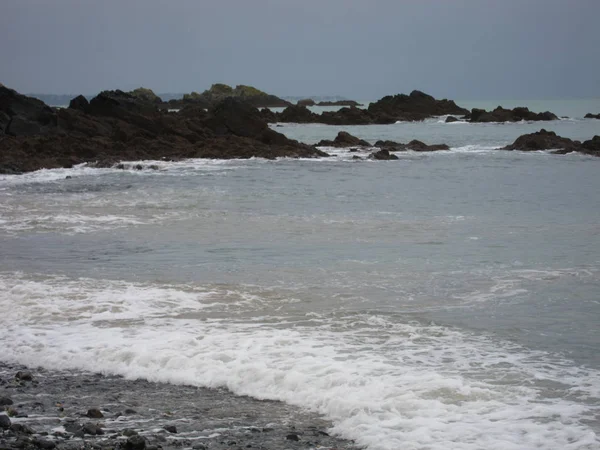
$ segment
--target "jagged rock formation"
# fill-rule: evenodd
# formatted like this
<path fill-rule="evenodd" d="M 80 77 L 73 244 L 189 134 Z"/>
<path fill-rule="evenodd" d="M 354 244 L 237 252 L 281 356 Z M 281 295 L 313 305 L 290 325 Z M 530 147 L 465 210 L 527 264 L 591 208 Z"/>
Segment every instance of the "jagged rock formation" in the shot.
<path fill-rule="evenodd" d="M 283 157 L 314 157 L 328 155 L 313 147 L 291 140 L 269 128 L 256 108 L 237 98 L 226 98 L 208 111 L 197 107 L 186 108 L 178 113 L 169 113 L 158 109 L 155 103 L 141 100 L 133 94 L 120 91 L 104 91 L 89 102 L 82 96 L 73 99 L 69 108 L 53 109 L 36 99 L 25 96 L 5 87 L 0 87 L 0 172 L 17 173 L 45 168 L 69 167 L 84 162 L 93 162 L 101 166 L 110 166 L 122 160 L 198 158 L 218 158 L 222 159 L 260 157 L 270 158 Z"/>
<path fill-rule="evenodd" d="M 531 112 L 527 107 L 518 107 L 511 109 L 506 109 L 499 106 L 497 108 L 489 112 L 485 110 L 474 108 L 465 118 L 469 121 L 475 123 L 504 122 L 535 121 L 543 121 L 558 120 L 558 117 L 554 114 L 548 111 L 540 113 Z"/>

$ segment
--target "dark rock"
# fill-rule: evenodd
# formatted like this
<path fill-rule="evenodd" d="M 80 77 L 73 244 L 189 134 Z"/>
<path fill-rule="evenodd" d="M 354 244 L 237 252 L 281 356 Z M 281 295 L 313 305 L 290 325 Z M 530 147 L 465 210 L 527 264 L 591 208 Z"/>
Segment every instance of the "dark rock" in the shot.
<path fill-rule="evenodd" d="M 129 436 L 134 436 L 138 435 L 138 432 L 134 430 L 130 429 L 125 429 L 120 433 L 124 436 L 131 437 Z"/>
<path fill-rule="evenodd" d="M 15 91 L 2 86 L 0 89 L 0 112 L 2 115 L 0 118 L 0 128 L 3 128 L 3 134 L 14 136 L 20 136 L 43 135 L 50 134 L 56 130 L 57 122 L 56 112 L 39 100 L 37 99 L 20 94 Z"/>
<path fill-rule="evenodd" d="M 382 160 L 395 160 L 399 159 L 397 156 L 391 153 L 387 150 L 383 149 L 376 152 L 371 153 L 368 157 L 369 159 Z"/>
<path fill-rule="evenodd" d="M 103 418 L 104 416 L 102 412 L 98 409 L 96 408 L 92 408 L 87 410 L 86 416 L 90 418 Z"/>
<path fill-rule="evenodd" d="M 95 435 L 102 435 L 105 433 L 104 432 L 98 424 L 97 424 L 89 422 L 83 425 L 82 430 L 84 434 Z"/>
<path fill-rule="evenodd" d="M 376 123 L 382 124 L 395 122 L 395 120 L 391 118 L 376 117 L 368 111 L 366 110 L 354 107 L 344 107 L 336 111 L 326 111 L 322 113 L 319 122 L 330 125 L 366 125 Z"/>
<path fill-rule="evenodd" d="M 141 436 L 137 435 L 136 436 L 132 436 L 128 438 L 124 447 L 128 450 L 143 450 L 146 448 L 147 442 L 145 438 Z"/>
<path fill-rule="evenodd" d="M 588 154 L 595 156 L 600 156 L 600 136 L 596 135 L 590 140 L 584 141 L 581 146 L 583 148 L 578 151 L 583 153 Z"/>
<path fill-rule="evenodd" d="M 523 135 L 516 139 L 514 143 L 503 148 L 505 150 L 535 151 L 544 150 L 561 150 L 568 152 L 578 151 L 582 148 L 580 142 L 558 136 L 554 132 L 543 129 L 538 132 Z"/>
<path fill-rule="evenodd" d="M 299 435 L 294 433 L 290 433 L 292 434 L 288 434 L 286 437 L 287 440 L 295 441 L 299 441 L 300 439 Z"/>
<path fill-rule="evenodd" d="M 376 147 L 390 151 L 402 151 L 411 150 L 419 152 L 423 152 L 445 150 L 449 150 L 449 146 L 445 144 L 440 144 L 428 145 L 422 142 L 423 141 L 413 140 L 407 144 L 404 144 L 392 141 L 387 140 L 385 141 L 377 141 L 375 144 Z"/>
<path fill-rule="evenodd" d="M 588 113 L 585 116 L 585 118 L 594 119 L 600 119 L 600 114 L 596 114 Z"/>
<path fill-rule="evenodd" d="M 70 109 L 80 110 L 80 111 L 84 112 L 88 109 L 89 104 L 88 100 L 83 95 L 79 95 L 70 101 L 69 106 Z"/>
<path fill-rule="evenodd" d="M 192 449 L 195 450 L 207 450 L 208 448 L 204 443 L 200 442 L 196 442 L 192 445 Z"/>
<path fill-rule="evenodd" d="M 320 122 L 319 115 L 312 112 L 305 106 L 301 105 L 292 105 L 287 107 L 284 111 L 280 113 L 275 115 L 275 121 L 289 123 L 316 123 Z"/>
<path fill-rule="evenodd" d="M 445 121 L 445 123 L 451 123 L 459 121 L 459 119 L 453 116 L 448 116 Z"/>
<path fill-rule="evenodd" d="M 491 112 L 475 108 L 467 115 L 467 119 L 471 122 L 477 123 L 498 122 L 540 121 L 545 121 L 556 120 L 559 118 L 556 115 L 548 111 L 540 113 L 536 113 L 529 111 L 529 109 L 525 107 L 517 107 L 512 109 L 506 109 L 499 106 Z"/>
<path fill-rule="evenodd" d="M 164 429 L 170 433 L 175 434 L 177 433 L 177 429 L 175 425 L 168 425 L 164 426 Z"/>
<path fill-rule="evenodd" d="M 392 118 L 396 121 L 414 121 L 423 120 L 429 117 L 451 114 L 464 115 L 468 113 L 467 110 L 456 105 L 454 101 L 444 99 L 442 100 L 437 100 L 433 97 L 420 91 L 416 90 L 409 95 L 400 94 L 393 96 L 387 96 L 374 103 L 370 104 L 368 108 L 369 113 L 376 116 L 384 116 Z"/>
<path fill-rule="evenodd" d="M 0 429 L 5 429 L 3 430 L 10 429 L 11 425 L 11 421 L 9 417 L 7 415 L 1 414 L 0 417 Z"/>
<path fill-rule="evenodd" d="M 444 150 L 449 150 L 449 146 L 445 144 L 440 144 L 428 145 L 420 141 L 416 140 L 411 140 L 406 146 L 408 149 L 419 152 L 426 152 Z"/>
<path fill-rule="evenodd" d="M 15 379 L 23 381 L 31 381 L 33 380 L 33 376 L 30 371 L 20 371 L 16 373 L 15 378 Z"/>
<path fill-rule="evenodd" d="M 370 147 L 371 145 L 366 141 L 360 139 L 344 131 L 339 131 L 336 137 L 333 141 L 329 140 L 321 140 L 316 146 L 325 146 L 342 148 L 347 147 Z"/>
<path fill-rule="evenodd" d="M 317 104 L 319 106 L 342 106 L 355 107 L 362 106 L 361 104 L 353 100 L 339 100 L 337 101 L 322 101 Z"/>
<path fill-rule="evenodd" d="M 353 155 L 352 158 L 354 160 L 363 160 L 363 158 L 359 157 L 361 156 Z"/>
<path fill-rule="evenodd" d="M 63 424 L 64 429 L 69 433 L 75 433 L 82 430 L 82 428 L 83 428 L 81 424 L 73 421 L 68 421 Z"/>
<path fill-rule="evenodd" d="M 55 448 L 56 447 L 56 443 L 52 441 L 44 439 L 38 438 L 33 441 L 34 445 L 41 449 L 46 450 L 51 450 Z"/>
<path fill-rule="evenodd" d="M 315 101 L 311 99 L 302 99 L 297 102 L 297 105 L 309 107 L 307 106 L 315 106 Z"/>
<path fill-rule="evenodd" d="M 13 400 L 11 398 L 7 397 L 0 397 L 0 406 L 6 406 L 11 405 L 13 404 Z"/>
<path fill-rule="evenodd" d="M 135 410 L 130 408 L 128 408 L 124 410 L 124 414 L 127 415 L 134 415 L 139 413 Z"/>
<path fill-rule="evenodd" d="M 34 431 L 28 426 L 24 424 L 18 423 L 13 423 L 10 428 L 13 432 L 20 434 L 34 434 Z"/>

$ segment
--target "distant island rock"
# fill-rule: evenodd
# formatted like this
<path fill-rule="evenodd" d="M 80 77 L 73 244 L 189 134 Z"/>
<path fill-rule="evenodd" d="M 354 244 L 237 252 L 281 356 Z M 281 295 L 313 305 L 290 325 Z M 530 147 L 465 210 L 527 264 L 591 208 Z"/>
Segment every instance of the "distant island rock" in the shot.
<path fill-rule="evenodd" d="M 320 157 L 329 155 L 313 147 L 290 139 L 268 127 L 257 109 L 241 98 L 225 97 L 207 111 L 198 107 L 187 107 L 177 113 L 161 110 L 148 92 L 138 91 L 138 95 L 121 91 L 104 91 L 89 101 L 81 95 L 73 99 L 69 108 L 51 108 L 40 100 L 20 94 L 5 87 L 0 87 L 0 173 L 19 173 L 46 168 L 70 167 L 85 162 L 106 168 L 124 160 L 203 158 L 225 159 L 259 157 L 272 159 L 279 157 Z"/>
<path fill-rule="evenodd" d="M 336 101 L 321 101 L 317 103 L 317 106 L 339 106 L 358 107 L 363 105 L 353 100 L 338 100 Z"/>
<path fill-rule="evenodd" d="M 296 105 L 305 106 L 305 107 L 314 106 L 316 105 L 316 102 L 312 99 L 308 98 L 310 99 L 302 99 L 297 101 Z"/>
<path fill-rule="evenodd" d="M 506 109 L 500 106 L 497 107 L 497 108 L 489 112 L 483 109 L 473 108 L 469 113 L 465 115 L 465 119 L 470 122 L 475 123 L 506 122 L 535 121 L 545 121 L 558 120 L 558 116 L 548 111 L 540 113 L 531 112 L 527 107 L 518 107 L 511 109 Z"/>
<path fill-rule="evenodd" d="M 587 113 L 585 116 L 585 118 L 596 119 L 600 119 L 600 113 L 598 114 Z"/>
<path fill-rule="evenodd" d="M 379 140 L 373 145 L 366 141 L 350 134 L 344 131 L 340 131 L 334 140 L 322 140 L 315 145 L 318 147 L 331 147 L 355 149 L 358 148 L 378 148 L 384 152 L 374 159 L 398 159 L 396 158 L 383 158 L 387 153 L 400 152 L 404 152 L 410 150 L 418 152 L 427 152 L 445 150 L 449 150 L 449 146 L 445 144 L 439 144 L 429 145 L 417 140 L 413 140 L 406 144 L 388 140 Z"/>
<path fill-rule="evenodd" d="M 270 107 L 285 107 L 291 105 L 291 103 L 274 95 L 268 94 L 254 87 L 245 85 L 239 85 L 234 88 L 225 84 L 220 83 L 211 85 L 211 88 L 201 93 L 193 92 L 184 95 L 182 99 L 174 99 L 164 103 L 161 107 L 171 109 L 180 109 L 189 106 L 196 106 L 208 109 L 227 98 L 237 98 L 257 108 Z"/>
<path fill-rule="evenodd" d="M 554 132 L 542 129 L 537 132 L 523 135 L 519 137 L 511 144 L 501 149 L 504 150 L 536 151 L 543 150 L 554 150 L 554 154 L 565 154 L 573 152 L 577 152 L 595 156 L 600 156 L 600 136 L 595 135 L 592 139 L 582 142 L 559 136 Z"/>

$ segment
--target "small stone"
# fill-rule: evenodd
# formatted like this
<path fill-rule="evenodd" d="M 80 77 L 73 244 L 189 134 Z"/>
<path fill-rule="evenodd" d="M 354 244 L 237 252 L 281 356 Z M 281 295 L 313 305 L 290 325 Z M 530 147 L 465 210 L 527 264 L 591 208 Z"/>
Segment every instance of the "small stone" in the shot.
<path fill-rule="evenodd" d="M 11 423 L 10 418 L 6 415 L 2 414 L 4 415 L 0 415 L 0 429 L 8 429 L 11 427 Z"/>
<path fill-rule="evenodd" d="M 104 434 L 103 430 L 97 425 L 93 423 L 86 423 L 85 425 L 84 423 L 82 430 L 84 434 L 95 435 L 100 435 Z"/>
<path fill-rule="evenodd" d="M 11 398 L 7 397 L 0 397 L 0 406 L 6 406 L 11 405 L 13 404 L 13 400 Z"/>
<path fill-rule="evenodd" d="M 286 437 L 287 440 L 298 441 L 300 440 L 300 438 L 297 434 L 293 433 L 292 434 L 288 434 Z"/>
<path fill-rule="evenodd" d="M 204 443 L 200 442 L 195 442 L 192 447 L 193 450 L 207 450 L 207 447 Z"/>
<path fill-rule="evenodd" d="M 139 434 L 134 430 L 130 429 L 124 429 L 121 434 L 124 436 L 130 437 L 131 436 L 135 436 Z"/>
<path fill-rule="evenodd" d="M 68 175 L 64 178 L 67 179 L 72 179 L 72 176 L 70 175 Z"/>
<path fill-rule="evenodd" d="M 22 381 L 31 381 L 33 380 L 33 376 L 30 371 L 20 371 L 16 373 L 15 378 Z"/>
<path fill-rule="evenodd" d="M 133 415 L 138 414 L 137 411 L 129 408 L 127 409 L 125 409 L 124 414 L 129 415 Z"/>
<path fill-rule="evenodd" d="M 164 429 L 170 433 L 175 434 L 177 433 L 177 429 L 175 425 L 168 425 L 164 426 Z"/>
<path fill-rule="evenodd" d="M 102 412 L 98 409 L 96 408 L 92 408 L 87 411 L 86 416 L 90 418 L 103 418 L 104 416 Z"/>
<path fill-rule="evenodd" d="M 76 433 L 82 430 L 82 425 L 76 422 L 66 422 L 63 426 L 68 433 Z"/>
<path fill-rule="evenodd" d="M 134 436 L 128 437 L 125 447 L 128 450 L 144 450 L 146 447 L 147 443 L 145 439 L 141 436 L 138 435 Z"/>

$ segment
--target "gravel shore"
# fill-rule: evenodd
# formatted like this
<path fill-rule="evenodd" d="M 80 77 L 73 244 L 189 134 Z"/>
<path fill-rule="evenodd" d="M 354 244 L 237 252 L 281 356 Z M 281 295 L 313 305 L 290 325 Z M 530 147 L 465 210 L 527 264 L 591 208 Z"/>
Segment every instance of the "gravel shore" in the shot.
<path fill-rule="evenodd" d="M 144 380 L 127 380 L 121 377 L 70 371 L 53 371 L 0 363 L 0 449 L 108 449 L 144 450 L 171 449 L 310 449 L 358 449 L 353 443 L 330 436 L 327 431 L 331 424 L 317 415 L 283 403 L 237 396 L 224 389 L 209 389 L 149 382 Z"/>

